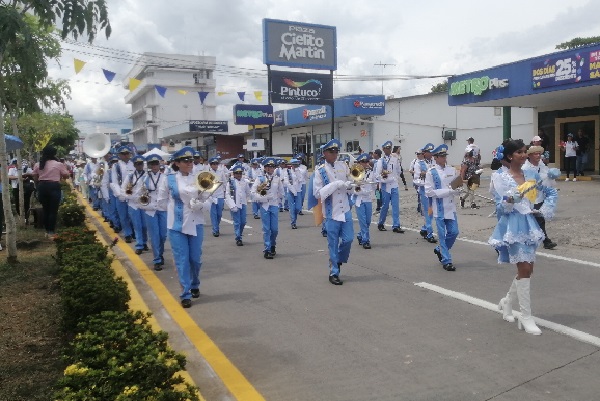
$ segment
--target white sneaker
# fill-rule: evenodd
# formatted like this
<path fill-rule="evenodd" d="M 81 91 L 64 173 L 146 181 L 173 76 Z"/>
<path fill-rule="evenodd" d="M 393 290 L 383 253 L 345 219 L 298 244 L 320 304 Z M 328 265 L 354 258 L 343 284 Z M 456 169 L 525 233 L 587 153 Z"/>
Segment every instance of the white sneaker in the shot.
<path fill-rule="evenodd" d="M 567 178 L 566 177 L 565 181 L 569 181 L 571 179 Z"/>
<path fill-rule="evenodd" d="M 576 182 L 578 180 L 575 178 L 573 178 L 573 182 Z"/>

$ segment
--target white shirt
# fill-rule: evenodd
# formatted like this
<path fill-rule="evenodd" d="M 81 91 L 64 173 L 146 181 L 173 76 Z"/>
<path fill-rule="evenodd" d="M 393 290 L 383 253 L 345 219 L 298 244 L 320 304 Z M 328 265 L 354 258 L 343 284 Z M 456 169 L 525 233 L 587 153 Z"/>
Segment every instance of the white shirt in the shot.
<path fill-rule="evenodd" d="M 92 179 L 92 175 L 95 174 L 96 170 L 98 169 L 99 165 L 98 163 L 94 163 L 90 161 L 86 165 L 84 169 L 84 173 L 85 181 L 89 184 L 91 183 Z"/>
<path fill-rule="evenodd" d="M 348 165 L 344 162 L 340 161 L 335 161 L 333 166 L 329 163 L 325 162 L 317 168 L 314 173 L 313 184 L 313 194 L 317 199 L 321 199 L 323 214 L 327 218 L 326 207 L 326 200 L 330 197 L 332 204 L 332 214 L 331 218 L 336 221 L 345 222 L 345 214 L 350 210 L 349 195 L 353 192 L 344 188 L 339 188 L 338 185 L 340 181 L 344 182 L 349 181 L 350 174 Z M 324 168 L 330 184 L 324 185 L 322 177 L 321 168 Z"/>
<path fill-rule="evenodd" d="M 271 178 L 268 174 L 264 174 L 256 179 L 253 184 L 251 190 L 251 194 L 253 201 L 261 203 L 261 207 L 266 211 L 271 206 L 279 207 L 279 200 L 283 195 L 283 183 L 280 177 L 274 174 Z M 267 195 L 260 195 L 257 191 L 258 184 L 259 185 L 267 180 L 271 180 L 271 187 L 267 191 Z"/>
<path fill-rule="evenodd" d="M 478 157 L 480 153 L 480 149 L 479 146 L 473 143 L 474 144 L 469 144 L 465 149 L 465 153 L 470 153 L 468 152 L 473 151 L 473 156 L 477 158 Z"/>
<path fill-rule="evenodd" d="M 167 199 L 163 199 L 159 202 L 158 196 L 158 192 L 160 188 L 164 185 L 164 181 L 166 181 L 166 174 L 159 172 L 155 173 L 149 170 L 144 176 L 144 182 L 147 189 L 150 197 L 150 201 L 148 205 L 144 206 L 139 206 L 150 216 L 154 216 L 157 211 L 167 211 Z"/>
<path fill-rule="evenodd" d="M 225 199 L 225 189 L 226 185 L 225 185 L 228 180 L 227 168 L 221 168 L 220 164 L 216 171 L 211 168 L 210 167 L 207 171 L 215 175 L 217 181 L 222 182 L 221 186 L 213 192 L 212 197 L 216 203 L 218 199 Z"/>
<path fill-rule="evenodd" d="M 440 199 L 443 203 L 443 218 L 453 220 L 455 219 L 456 207 L 454 200 L 455 191 L 449 188 L 450 183 L 458 174 L 455 168 L 452 166 L 447 165 L 443 168 L 435 162 L 432 167 L 427 171 L 425 181 L 425 192 L 426 196 L 432 198 L 432 202 L 433 218 L 441 217 L 438 212 L 437 203 Z M 436 170 L 438 172 L 441 182 L 441 189 L 436 189 L 432 174 L 432 170 Z"/>
<path fill-rule="evenodd" d="M 246 205 L 250 196 L 250 187 L 246 180 L 233 178 L 232 180 L 228 180 L 226 184 L 225 201 L 230 210 L 237 207 L 238 209 L 242 207 L 242 205 Z M 235 187 L 235 198 L 234 200 L 231 194 L 232 190 L 231 186 L 232 182 Z"/>
<path fill-rule="evenodd" d="M 421 160 L 417 159 L 416 158 L 413 170 L 414 171 L 413 176 L 413 184 L 422 187 L 425 185 L 425 180 L 424 178 L 427 171 L 433 164 L 433 159 L 425 158 Z M 421 162 L 424 162 L 425 166 L 424 172 L 421 166 Z"/>
<path fill-rule="evenodd" d="M 119 184 L 119 178 L 117 173 L 117 169 L 120 168 L 121 175 L 121 179 L 124 181 L 127 176 L 135 171 L 135 168 L 131 160 L 126 163 L 120 160 L 112 166 L 111 171 L 111 181 L 110 186 L 113 192 L 113 195 L 119 198 L 119 200 L 123 201 L 125 200 L 123 191 L 121 191 L 121 186 L 122 182 Z"/>
<path fill-rule="evenodd" d="M 306 165 L 300 164 L 298 167 L 300 174 L 299 180 L 302 185 L 306 184 L 308 180 L 308 169 Z"/>
<path fill-rule="evenodd" d="M 192 171 L 193 174 L 197 174 L 204 171 L 208 171 L 210 167 L 208 164 L 200 163 L 196 164 L 194 164 Z"/>
<path fill-rule="evenodd" d="M 575 157 L 576 155 L 576 148 L 578 147 L 578 143 L 575 141 L 570 141 L 565 142 L 565 156 L 568 157 Z"/>
<path fill-rule="evenodd" d="M 121 191 L 129 206 L 136 210 L 140 207 L 139 199 L 142 194 L 142 188 L 146 177 L 145 170 L 139 171 L 135 170 L 133 174 L 129 174 L 125 177 L 121 186 Z M 126 192 L 127 188 L 131 183 L 133 186 L 131 195 L 127 195 Z"/>
<path fill-rule="evenodd" d="M 354 191 L 353 198 L 354 203 L 356 207 L 359 207 L 362 203 L 367 202 L 372 202 L 372 197 L 375 188 L 375 184 L 367 183 L 363 183 L 365 184 L 360 185 L 360 191 L 358 192 Z M 364 181 L 369 182 L 375 181 L 373 179 L 374 171 L 370 169 L 366 171 Z"/>
<path fill-rule="evenodd" d="M 11 186 L 13 188 L 17 188 L 18 186 L 18 169 L 14 166 L 9 168 L 8 173 L 8 177 L 9 175 Z M 23 174 L 32 174 L 33 170 L 31 168 L 27 167 Z M 10 178 L 10 177 L 16 177 L 14 178 Z"/>
<path fill-rule="evenodd" d="M 297 168 L 286 169 L 282 170 L 283 181 L 285 186 L 294 196 L 301 192 L 302 183 L 301 182 L 301 171 Z"/>
<path fill-rule="evenodd" d="M 391 193 L 392 188 L 398 188 L 398 180 L 400 172 L 400 165 L 398 159 L 394 154 L 390 154 L 390 156 L 386 156 L 385 154 L 379 159 L 378 159 L 374 167 L 375 172 L 374 176 L 378 182 L 385 185 L 385 192 Z M 387 178 L 383 178 L 381 174 L 384 169 L 383 167 L 384 161 L 387 161 L 387 166 L 385 170 L 391 172 L 387 176 Z"/>

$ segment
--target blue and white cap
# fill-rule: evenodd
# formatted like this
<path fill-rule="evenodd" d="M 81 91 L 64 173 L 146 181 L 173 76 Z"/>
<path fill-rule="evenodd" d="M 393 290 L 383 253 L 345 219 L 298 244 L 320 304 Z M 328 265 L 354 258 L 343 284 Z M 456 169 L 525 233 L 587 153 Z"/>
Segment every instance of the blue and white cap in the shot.
<path fill-rule="evenodd" d="M 368 153 L 364 153 L 360 155 L 359 155 L 356 160 L 358 161 L 356 162 L 369 161 L 369 155 Z"/>
<path fill-rule="evenodd" d="M 146 162 L 149 163 L 154 162 L 158 162 L 163 161 L 163 158 L 159 155 L 155 154 L 151 154 L 153 155 L 149 155 L 146 159 Z"/>
<path fill-rule="evenodd" d="M 259 163 L 259 159 L 258 158 L 254 158 L 252 159 L 251 160 L 251 164 L 257 164 Z"/>
<path fill-rule="evenodd" d="M 292 158 L 290 161 L 291 164 L 297 164 L 299 165 L 301 163 L 300 160 L 296 159 L 297 158 Z"/>
<path fill-rule="evenodd" d="M 323 145 L 322 146 L 323 151 L 324 151 L 331 149 L 338 149 L 338 151 L 341 147 L 341 144 L 339 140 L 334 138 L 335 139 L 331 139 L 330 141 Z"/>
<path fill-rule="evenodd" d="M 240 153 L 240 154 L 237 155 L 237 158 L 245 158 L 245 155 Z"/>
<path fill-rule="evenodd" d="M 122 146 L 117 149 L 117 153 L 121 154 L 122 153 L 132 153 L 131 149 L 127 146 Z"/>
<path fill-rule="evenodd" d="M 446 144 L 441 144 L 431 152 L 434 156 L 445 156 L 447 155 L 448 147 Z"/>
<path fill-rule="evenodd" d="M 393 144 L 392 141 L 389 140 L 385 142 L 381 145 L 381 148 L 392 148 Z"/>
<path fill-rule="evenodd" d="M 431 143 L 428 143 L 420 149 L 422 153 L 423 152 L 432 152 L 434 150 L 435 146 Z"/>
<path fill-rule="evenodd" d="M 120 160 L 118 156 L 117 155 L 113 155 L 109 158 L 109 162 L 118 162 Z"/>
<path fill-rule="evenodd" d="M 277 162 L 279 163 L 277 164 L 287 164 L 287 161 L 285 159 L 281 158 L 279 158 Z"/>
<path fill-rule="evenodd" d="M 263 166 L 270 166 L 275 167 L 277 163 L 276 159 L 273 157 L 267 157 L 263 159 Z"/>
<path fill-rule="evenodd" d="M 244 172 L 244 168 L 242 164 L 241 163 L 237 163 L 232 166 L 231 171 L 233 173 L 241 172 L 242 173 Z"/>
<path fill-rule="evenodd" d="M 211 164 L 216 164 L 220 163 L 220 159 L 217 157 L 211 157 L 213 158 L 209 158 L 208 163 Z"/>
<path fill-rule="evenodd" d="M 180 161 L 184 159 L 192 159 L 194 154 L 194 150 L 191 146 L 187 146 L 180 149 L 173 154 L 172 159 L 175 161 Z"/>
<path fill-rule="evenodd" d="M 144 156 L 140 155 L 135 155 L 131 160 L 134 164 L 137 163 L 144 163 L 145 161 L 145 160 Z"/>
<path fill-rule="evenodd" d="M 345 154 L 341 155 L 340 155 L 338 159 L 339 161 L 348 162 L 350 161 L 350 159 L 349 155 Z"/>
<path fill-rule="evenodd" d="M 195 152 L 194 150 L 193 156 L 194 158 L 198 158 L 202 157 L 201 152 L 197 150 Z"/>

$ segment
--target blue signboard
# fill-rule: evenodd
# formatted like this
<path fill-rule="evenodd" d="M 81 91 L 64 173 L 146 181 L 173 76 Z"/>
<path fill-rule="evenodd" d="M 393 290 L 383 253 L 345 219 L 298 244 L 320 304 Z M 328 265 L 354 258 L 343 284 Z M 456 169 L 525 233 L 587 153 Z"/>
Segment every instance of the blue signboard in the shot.
<path fill-rule="evenodd" d="M 330 106 L 313 106 L 305 106 L 287 110 L 287 120 L 286 125 L 292 125 L 301 124 L 309 122 L 315 122 L 320 120 L 324 120 L 331 119 L 331 110 Z"/>
<path fill-rule="evenodd" d="M 299 104 L 330 104 L 333 97 L 333 80 L 332 76 L 328 74 L 306 73 L 302 73 L 290 71 L 279 71 L 271 70 L 271 103 Z"/>
<path fill-rule="evenodd" d="M 600 48 L 584 51 L 580 50 L 575 51 L 569 54 L 562 54 L 558 56 L 545 58 L 531 63 L 532 77 L 532 84 L 534 89 L 544 88 L 552 86 L 563 85 L 575 83 L 582 81 L 592 80 L 600 78 Z"/>
<path fill-rule="evenodd" d="M 273 105 L 251 105 L 239 104 L 234 106 L 234 123 L 237 125 L 270 125 L 274 123 Z"/>
<path fill-rule="evenodd" d="M 189 131 L 192 132 L 228 132 L 228 121 L 198 120 L 189 120 Z"/>
<path fill-rule="evenodd" d="M 335 111 L 336 117 L 356 115 L 385 115 L 385 98 L 381 95 L 371 96 L 358 95 L 354 96 L 349 96 L 335 100 Z"/>

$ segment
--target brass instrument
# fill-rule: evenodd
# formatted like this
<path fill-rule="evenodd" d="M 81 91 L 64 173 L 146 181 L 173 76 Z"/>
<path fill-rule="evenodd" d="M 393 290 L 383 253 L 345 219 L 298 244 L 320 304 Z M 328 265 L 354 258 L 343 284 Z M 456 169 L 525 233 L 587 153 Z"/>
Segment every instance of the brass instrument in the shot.
<path fill-rule="evenodd" d="M 268 180 L 264 182 L 259 184 L 258 183 L 257 189 L 258 190 L 256 190 L 259 195 L 263 196 L 267 195 L 268 191 L 271 187 L 271 180 Z"/>
<path fill-rule="evenodd" d="M 98 188 L 101 186 L 101 183 L 103 179 L 104 172 L 104 168 L 102 167 L 98 167 L 98 169 L 97 169 L 94 177 L 91 184 L 92 184 L 93 187 Z"/>
<path fill-rule="evenodd" d="M 354 182 L 353 187 L 354 185 L 354 191 L 358 193 L 361 191 L 361 185 L 368 184 L 373 184 L 377 182 L 366 181 L 367 170 L 363 166 L 358 163 L 354 163 L 350 168 L 350 177 Z"/>
<path fill-rule="evenodd" d="M 381 176 L 383 179 L 387 179 L 388 175 L 391 174 L 391 171 L 386 170 L 382 170 L 381 172 Z"/>
<path fill-rule="evenodd" d="M 146 206 L 150 203 L 151 199 L 151 197 L 145 183 L 145 181 L 142 181 L 141 195 L 140 196 L 138 200 L 138 201 L 142 206 Z"/>
<path fill-rule="evenodd" d="M 126 187 L 125 194 L 128 195 L 132 195 L 133 193 L 133 183 L 129 182 Z"/>
<path fill-rule="evenodd" d="M 190 207 L 194 207 L 195 205 L 204 201 L 202 198 L 210 196 L 213 193 L 222 185 L 222 182 L 218 181 L 216 176 L 212 173 L 208 171 L 204 171 L 199 173 L 195 178 L 194 184 L 198 190 L 198 198 L 194 198 L 190 200 Z"/>

